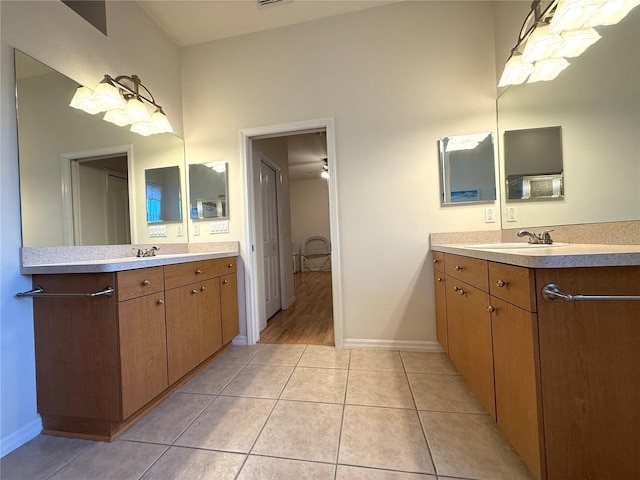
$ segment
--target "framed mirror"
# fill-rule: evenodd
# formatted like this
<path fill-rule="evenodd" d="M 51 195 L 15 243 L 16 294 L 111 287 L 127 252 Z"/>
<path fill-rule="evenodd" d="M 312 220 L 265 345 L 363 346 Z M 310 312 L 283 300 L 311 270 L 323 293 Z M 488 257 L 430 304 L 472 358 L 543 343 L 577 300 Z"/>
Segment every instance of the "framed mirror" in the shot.
<path fill-rule="evenodd" d="M 226 219 L 229 217 L 228 206 L 228 194 L 227 165 L 225 161 L 196 164 L 189 164 L 189 181 L 190 217 L 193 220 L 206 219 Z"/>
<path fill-rule="evenodd" d="M 440 169 L 441 205 L 446 205 L 491 202 L 496 200 L 495 158 L 494 153 L 493 135 L 489 133 L 474 134 L 443 137 L 438 140 Z"/>
<path fill-rule="evenodd" d="M 185 243 L 189 239 L 177 229 L 186 216 L 186 207 L 166 229 L 166 237 L 151 239 L 146 209 L 145 170 L 185 164 L 183 139 L 171 134 L 161 134 L 144 137 L 102 120 L 102 115 L 92 115 L 69 107 L 69 103 L 78 87 L 78 83 L 18 50 L 15 50 L 15 67 L 16 81 L 22 234 L 23 246 L 105 245 L 139 243 Z M 181 178 L 181 192 L 186 187 Z"/>
<path fill-rule="evenodd" d="M 147 223 L 173 222 L 182 220 L 182 202 L 180 172 L 178 166 L 172 166 L 145 170 L 145 184 L 147 216 Z"/>

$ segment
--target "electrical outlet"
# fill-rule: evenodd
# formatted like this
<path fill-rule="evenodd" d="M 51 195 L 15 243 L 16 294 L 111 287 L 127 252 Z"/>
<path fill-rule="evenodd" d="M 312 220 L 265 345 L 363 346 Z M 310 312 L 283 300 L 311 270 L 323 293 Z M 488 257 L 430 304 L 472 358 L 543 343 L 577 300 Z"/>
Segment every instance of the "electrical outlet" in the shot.
<path fill-rule="evenodd" d="M 507 210 L 507 221 L 510 222 L 516 222 L 517 220 L 515 207 L 508 207 Z"/>
<path fill-rule="evenodd" d="M 200 235 L 200 224 L 198 223 L 194 223 L 193 226 L 193 235 L 196 236 Z"/>
<path fill-rule="evenodd" d="M 183 229 L 182 225 L 177 225 L 176 236 L 178 237 L 182 237 L 183 235 Z"/>
<path fill-rule="evenodd" d="M 487 207 L 489 208 L 485 208 L 485 223 L 495 223 L 495 209 L 492 207 Z"/>

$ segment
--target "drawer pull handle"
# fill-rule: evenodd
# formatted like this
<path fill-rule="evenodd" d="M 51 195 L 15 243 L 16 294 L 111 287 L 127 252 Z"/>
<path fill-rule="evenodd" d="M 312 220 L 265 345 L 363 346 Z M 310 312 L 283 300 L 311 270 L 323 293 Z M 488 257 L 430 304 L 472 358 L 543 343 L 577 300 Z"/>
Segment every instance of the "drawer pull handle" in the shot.
<path fill-rule="evenodd" d="M 462 267 L 458 265 L 456 265 L 455 268 L 456 271 L 461 271 L 462 269 Z"/>
<path fill-rule="evenodd" d="M 202 270 L 201 269 L 197 269 L 195 272 L 195 274 L 202 274 Z"/>
<path fill-rule="evenodd" d="M 441 277 L 437 277 L 437 282 L 442 282 L 442 278 Z"/>
<path fill-rule="evenodd" d="M 229 265 L 228 263 L 228 268 L 232 268 L 233 266 L 233 265 L 231 262 Z"/>
<path fill-rule="evenodd" d="M 150 280 L 146 279 L 144 281 L 143 279 L 142 285 L 146 286 L 150 285 L 151 281 L 150 283 Z"/>
<path fill-rule="evenodd" d="M 500 279 L 496 281 L 496 285 L 499 287 L 504 287 L 507 283 L 508 282 L 504 282 L 504 281 Z"/>
<path fill-rule="evenodd" d="M 199 289 L 204 292 L 205 290 L 206 292 L 206 287 L 204 286 L 203 286 Z"/>
<path fill-rule="evenodd" d="M 190 292 L 193 294 L 197 294 L 198 292 L 198 290 L 194 289 Z"/>
<path fill-rule="evenodd" d="M 496 308 L 490 305 L 487 309 L 488 312 L 491 313 L 495 312 L 496 310 Z"/>
<path fill-rule="evenodd" d="M 164 299 L 160 299 L 156 302 L 160 305 L 161 305 L 165 303 Z"/>
<path fill-rule="evenodd" d="M 229 281 L 225 279 L 223 282 L 223 284 L 228 284 L 229 282 Z"/>

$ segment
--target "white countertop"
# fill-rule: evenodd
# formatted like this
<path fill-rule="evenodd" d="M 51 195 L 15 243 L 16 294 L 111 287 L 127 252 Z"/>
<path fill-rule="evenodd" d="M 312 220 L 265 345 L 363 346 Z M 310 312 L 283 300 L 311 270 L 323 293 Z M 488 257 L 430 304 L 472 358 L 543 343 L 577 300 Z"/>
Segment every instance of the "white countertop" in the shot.
<path fill-rule="evenodd" d="M 29 250 L 22 249 L 21 273 L 30 275 L 35 274 L 97 273 L 106 272 L 112 272 L 175 264 L 236 256 L 239 254 L 238 242 L 220 242 L 197 246 L 188 245 L 184 247 L 180 246 L 171 248 L 162 246 L 159 253 L 151 257 L 136 257 L 129 253 L 131 246 L 115 250 L 106 246 L 101 252 L 100 247 L 86 247 L 83 252 L 83 247 L 34 247 Z M 113 252 L 119 253 L 123 251 L 129 256 L 114 256 Z M 188 251 L 191 248 L 199 251 Z"/>
<path fill-rule="evenodd" d="M 532 268 L 562 268 L 616 266 L 640 266 L 640 245 L 612 245 L 590 244 L 570 244 L 554 246 L 534 247 L 511 248 L 505 249 L 483 248 L 473 244 L 431 244 L 431 250 L 482 259 L 508 264 Z"/>

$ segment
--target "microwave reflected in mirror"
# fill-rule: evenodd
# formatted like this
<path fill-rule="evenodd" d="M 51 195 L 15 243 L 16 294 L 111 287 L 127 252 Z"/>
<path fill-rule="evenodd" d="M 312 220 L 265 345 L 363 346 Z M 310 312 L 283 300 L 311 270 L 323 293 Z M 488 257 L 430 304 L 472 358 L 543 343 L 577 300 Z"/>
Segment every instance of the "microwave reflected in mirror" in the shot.
<path fill-rule="evenodd" d="M 441 137 L 438 142 L 439 147 L 441 200 L 442 205 L 490 202 L 496 200 L 495 164 L 493 136 L 490 132 L 475 134 Z"/>
<path fill-rule="evenodd" d="M 227 187 L 227 164 L 222 161 L 189 165 L 189 175 L 190 217 L 192 220 L 216 218 L 217 219 L 228 218 Z"/>

